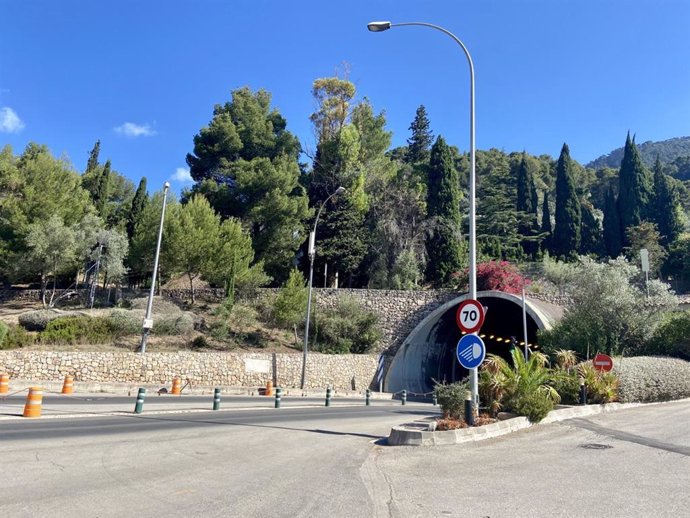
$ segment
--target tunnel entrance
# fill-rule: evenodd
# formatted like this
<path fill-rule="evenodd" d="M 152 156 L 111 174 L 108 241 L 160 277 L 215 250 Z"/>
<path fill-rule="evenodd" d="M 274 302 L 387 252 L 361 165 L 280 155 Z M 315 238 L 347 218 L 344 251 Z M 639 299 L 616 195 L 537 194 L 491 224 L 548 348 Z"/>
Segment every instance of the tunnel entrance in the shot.
<path fill-rule="evenodd" d="M 426 393 L 431 391 L 436 382 L 452 383 L 468 376 L 468 370 L 461 367 L 456 358 L 456 346 L 462 334 L 455 321 L 455 313 L 460 303 L 469 297 L 465 295 L 445 304 L 430 314 L 417 326 L 403 343 L 393 359 L 385 379 L 385 391 L 394 392 L 405 389 L 413 393 Z M 522 309 L 522 302 L 520 297 L 495 291 L 479 292 L 477 298 L 487 310 L 484 324 L 478 333 L 485 343 L 488 354 L 495 354 L 510 360 L 510 349 L 512 344 L 524 348 Z M 527 311 L 527 336 L 531 350 L 538 346 L 536 342 L 538 329 L 550 328 L 552 321 L 534 301 L 528 300 L 526 305 Z"/>

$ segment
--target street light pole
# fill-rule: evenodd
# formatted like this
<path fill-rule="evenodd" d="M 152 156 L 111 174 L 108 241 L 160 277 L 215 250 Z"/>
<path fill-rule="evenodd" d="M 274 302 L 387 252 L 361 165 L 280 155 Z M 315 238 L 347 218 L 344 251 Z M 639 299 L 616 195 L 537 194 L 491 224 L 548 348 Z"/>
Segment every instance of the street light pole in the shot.
<path fill-rule="evenodd" d="M 308 287 L 308 299 L 306 316 L 303 349 L 303 358 L 300 389 L 304 390 L 306 382 L 306 369 L 308 349 L 309 330 L 312 292 L 313 274 L 313 270 L 315 255 L 315 237 L 317 225 L 322 211 L 327 202 L 332 198 L 338 194 L 345 192 L 345 188 L 340 186 L 322 203 L 317 213 L 313 229 L 310 233 L 308 245 L 308 254 L 310 261 L 310 269 Z"/>
<path fill-rule="evenodd" d="M 146 346 L 148 335 L 153 326 L 152 313 L 153 300 L 155 289 L 156 278 L 158 269 L 160 249 L 161 245 L 165 212 L 167 200 L 167 194 L 170 186 L 169 182 L 164 182 L 163 201 L 155 254 L 153 271 L 151 281 L 151 285 L 148 300 L 146 312 L 142 327 L 143 328 L 141 342 L 139 352 L 143 354 L 146 352 Z"/>
<path fill-rule="evenodd" d="M 475 214 L 476 194 L 475 171 L 475 78 L 473 61 L 468 50 L 462 41 L 451 32 L 440 26 L 424 22 L 392 23 L 388 20 L 378 22 L 371 22 L 367 26 L 371 32 L 383 32 L 393 27 L 410 26 L 420 26 L 435 29 L 451 37 L 462 49 L 468 61 L 470 76 L 470 166 L 469 189 L 469 299 L 476 299 L 476 219 Z M 478 375 L 477 368 L 472 368 L 470 372 L 470 386 L 474 403 L 478 406 Z"/>

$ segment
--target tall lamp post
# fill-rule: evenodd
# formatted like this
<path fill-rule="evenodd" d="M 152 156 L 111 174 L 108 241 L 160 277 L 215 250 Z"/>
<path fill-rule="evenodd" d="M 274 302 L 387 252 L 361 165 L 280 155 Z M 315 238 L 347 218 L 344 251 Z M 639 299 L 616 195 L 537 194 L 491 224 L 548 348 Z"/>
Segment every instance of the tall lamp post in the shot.
<path fill-rule="evenodd" d="M 308 247 L 308 254 L 310 261 L 310 268 L 308 288 L 308 299 L 305 326 L 303 350 L 303 359 L 301 377 L 301 389 L 305 389 L 306 379 L 306 369 L 308 349 L 308 345 L 310 318 L 312 293 L 313 271 L 315 252 L 315 238 L 316 230 L 320 215 L 324 207 L 329 200 L 335 196 L 346 191 L 345 187 L 339 186 L 321 205 L 317 213 L 313 229 L 310 233 Z"/>
<path fill-rule="evenodd" d="M 393 23 L 389 21 L 370 22 L 367 26 L 370 32 L 383 32 L 393 27 L 410 26 L 420 26 L 435 29 L 451 37 L 462 49 L 468 61 L 470 76 L 470 168 L 469 184 L 469 295 L 471 299 L 476 299 L 476 228 L 475 205 L 475 118 L 474 65 L 469 51 L 460 39 L 452 33 L 444 28 L 433 24 L 423 22 Z M 474 404 L 478 406 L 478 383 L 477 368 L 472 368 L 470 372 L 470 386 Z"/>
<path fill-rule="evenodd" d="M 146 352 L 146 347 L 148 335 L 153 327 L 152 310 L 156 279 L 159 261 L 159 257 L 162 238 L 163 228 L 167 198 L 167 194 L 170 186 L 169 182 L 164 182 L 163 201 L 158 235 L 150 290 L 146 312 L 142 327 L 143 328 L 141 342 L 139 352 L 143 354 Z"/>

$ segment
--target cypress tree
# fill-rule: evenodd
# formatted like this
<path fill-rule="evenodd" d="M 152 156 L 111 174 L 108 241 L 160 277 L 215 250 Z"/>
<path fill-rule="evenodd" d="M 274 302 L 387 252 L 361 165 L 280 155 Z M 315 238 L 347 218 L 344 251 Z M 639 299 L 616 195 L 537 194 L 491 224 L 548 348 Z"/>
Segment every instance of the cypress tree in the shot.
<path fill-rule="evenodd" d="M 433 234 L 427 242 L 428 265 L 427 274 L 429 280 L 436 286 L 442 285 L 448 281 L 452 273 L 456 272 L 462 267 L 461 248 L 459 237 L 461 219 L 459 210 L 460 194 L 458 174 L 454 167 L 451 152 L 443 137 L 439 136 L 431 150 L 428 172 L 428 188 L 427 200 L 428 216 L 436 221 Z"/>
<path fill-rule="evenodd" d="M 408 141 L 408 151 L 406 159 L 406 163 L 412 163 L 427 162 L 429 159 L 429 150 L 433 141 L 433 136 L 430 127 L 430 123 L 428 119 L 425 107 L 421 105 L 417 108 L 415 117 L 409 128 L 412 132 L 411 138 Z"/>
<path fill-rule="evenodd" d="M 533 175 L 527 164 L 526 157 L 526 153 L 523 152 L 517 175 L 517 208 L 519 220 L 518 230 L 519 234 L 528 238 L 535 235 L 538 227 L 537 222 L 538 198 Z M 535 241 L 528 239 L 523 239 L 521 244 L 525 254 L 534 255 L 537 247 Z"/>
<path fill-rule="evenodd" d="M 105 220 L 107 216 L 108 202 L 110 186 L 110 179 L 111 163 L 109 159 L 105 164 L 101 173 L 97 180 L 93 201 L 98 213 L 103 220 Z"/>
<path fill-rule="evenodd" d="M 99 162 L 98 162 L 100 150 L 100 140 L 97 140 L 94 146 L 90 152 L 85 171 L 87 173 L 94 171 L 98 168 Z"/>
<path fill-rule="evenodd" d="M 628 245 L 625 231 L 628 227 L 638 225 L 646 218 L 649 204 L 651 200 L 651 178 L 649 172 L 642 161 L 635 143 L 628 132 L 619 174 L 619 187 L 617 203 L 619 213 L 624 245 Z"/>
<path fill-rule="evenodd" d="M 584 255 L 592 254 L 601 255 L 603 249 L 601 225 L 595 215 L 594 208 L 590 202 L 583 202 L 581 205 L 581 239 L 579 252 Z"/>
<path fill-rule="evenodd" d="M 543 241 L 542 246 L 544 250 L 551 250 L 551 242 L 552 230 L 550 210 L 549 203 L 549 195 L 548 191 L 544 191 L 544 197 L 542 207 L 541 233 L 545 236 Z"/>
<path fill-rule="evenodd" d="M 603 227 L 603 234 L 605 247 L 607 255 L 612 258 L 616 258 L 621 254 L 623 246 L 623 240 L 619 214 L 613 187 L 609 187 L 605 197 Z"/>
<path fill-rule="evenodd" d="M 134 233 L 134 230 L 148 201 L 147 186 L 147 181 L 146 177 L 142 177 L 134 196 L 128 218 L 126 228 L 128 237 L 130 241 Z"/>
<path fill-rule="evenodd" d="M 652 199 L 650 214 L 652 221 L 656 223 L 661 237 L 661 242 L 664 247 L 676 240 L 682 231 L 683 225 L 680 216 L 680 210 L 678 197 L 671 185 L 669 179 L 663 172 L 661 163 L 658 154 L 653 168 L 654 193 Z"/>
<path fill-rule="evenodd" d="M 557 164 L 555 226 L 553 234 L 553 251 L 556 256 L 570 257 L 578 251 L 580 242 L 580 235 L 581 219 L 580 204 L 575 189 L 573 175 L 573 168 L 568 146 L 564 144 Z"/>

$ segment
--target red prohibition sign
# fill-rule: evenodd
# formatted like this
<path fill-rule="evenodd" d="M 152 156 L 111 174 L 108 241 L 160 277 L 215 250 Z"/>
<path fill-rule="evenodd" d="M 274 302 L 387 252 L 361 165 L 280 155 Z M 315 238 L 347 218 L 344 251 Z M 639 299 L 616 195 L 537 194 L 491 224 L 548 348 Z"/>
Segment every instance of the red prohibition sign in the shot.
<path fill-rule="evenodd" d="M 484 308 L 478 300 L 473 299 L 469 299 L 462 302 L 459 306 L 456 313 L 456 322 L 459 328 L 469 334 L 477 331 L 482 327 L 485 317 Z"/>

